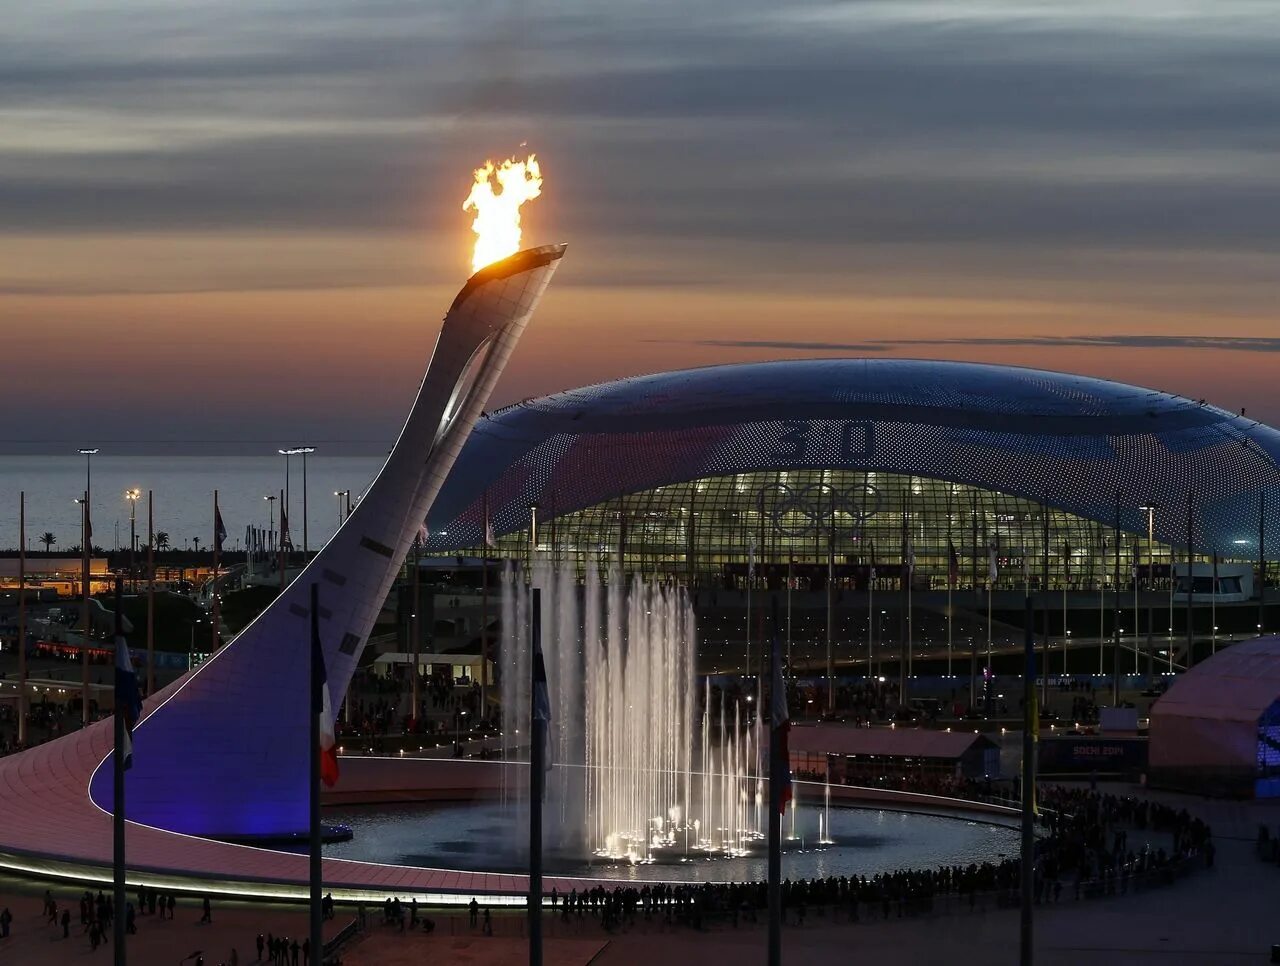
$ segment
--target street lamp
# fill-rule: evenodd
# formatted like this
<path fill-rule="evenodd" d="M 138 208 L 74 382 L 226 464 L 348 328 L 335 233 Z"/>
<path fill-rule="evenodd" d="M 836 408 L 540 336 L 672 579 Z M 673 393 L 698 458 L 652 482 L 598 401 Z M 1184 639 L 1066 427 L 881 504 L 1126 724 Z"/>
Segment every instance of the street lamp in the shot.
<path fill-rule="evenodd" d="M 346 489 L 333 492 L 338 501 L 338 522 L 340 527 L 344 520 L 344 501 L 347 514 L 349 515 L 350 509 L 350 489 Z"/>
<path fill-rule="evenodd" d="M 307 455 L 316 451 L 314 446 L 303 445 L 279 449 L 278 452 L 286 457 L 286 473 L 285 512 L 287 513 L 290 499 L 289 478 L 290 456 L 297 455 L 302 455 L 303 481 L 303 526 L 304 556 L 308 551 L 308 537 L 307 506 L 308 498 L 307 475 Z"/>
<path fill-rule="evenodd" d="M 130 577 L 134 592 L 136 593 L 136 504 L 141 495 L 140 489 L 132 488 L 125 491 L 124 496 L 130 506 Z"/>
<path fill-rule="evenodd" d="M 455 744 L 458 757 L 462 756 L 461 750 L 460 735 L 462 720 L 468 713 L 464 710 L 460 710 L 457 717 L 455 727 Z"/>

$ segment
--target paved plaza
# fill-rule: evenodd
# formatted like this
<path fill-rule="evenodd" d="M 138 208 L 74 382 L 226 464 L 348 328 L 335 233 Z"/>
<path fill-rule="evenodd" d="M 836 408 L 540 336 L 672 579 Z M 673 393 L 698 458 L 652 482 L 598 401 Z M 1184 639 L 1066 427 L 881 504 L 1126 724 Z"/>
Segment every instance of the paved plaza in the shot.
<path fill-rule="evenodd" d="M 1280 942 L 1280 920 L 1275 915 L 1276 896 L 1280 895 L 1280 870 L 1255 858 L 1254 841 L 1259 823 L 1280 826 L 1280 803 L 1224 802 L 1153 793 L 1149 797 L 1184 807 L 1212 824 L 1217 848 L 1215 863 L 1166 887 L 1107 899 L 1036 907 L 1036 962 L 1050 966 L 1075 966 L 1080 963 L 1239 966 L 1266 962 L 1271 944 Z M 1018 910 L 988 910 L 855 923 L 813 912 L 803 927 L 788 925 L 784 937 L 784 961 L 797 964 L 841 961 L 858 956 L 886 966 L 927 963 L 1006 964 L 1016 960 Z M 762 923 L 735 928 L 722 922 L 700 931 L 655 920 L 607 933 L 593 917 L 565 923 L 548 912 L 545 922 L 549 966 L 654 966 L 704 966 L 709 962 L 764 962 L 765 929 Z M 255 962 L 254 940 L 259 932 L 293 936 L 305 935 L 306 915 L 299 906 L 216 901 L 212 925 L 201 925 L 198 899 L 181 899 L 173 922 L 140 916 L 138 934 L 130 939 L 130 962 L 141 965 L 180 963 L 187 954 L 200 950 L 207 966 L 229 961 L 233 947 L 241 964 Z M 346 966 L 432 962 L 482 965 L 523 961 L 526 947 L 522 914 L 509 910 L 495 912 L 491 937 L 458 910 L 424 912 L 436 923 L 432 934 L 381 925 L 381 910 L 369 907 L 367 931 L 341 951 Z M 70 940 L 62 940 L 60 928 L 46 925 L 40 911 L 43 884 L 10 880 L 0 882 L 0 904 L 14 913 L 13 933 L 0 947 L 0 962 L 66 964 L 107 960 L 107 951 L 91 952 L 87 939 L 74 924 Z M 336 920 L 325 925 L 328 936 L 351 920 L 354 910 L 340 906 Z M 74 903 L 80 892 L 70 887 L 53 889 L 59 904 Z M 1133 794 L 1135 790 L 1119 784 L 1106 790 Z"/>

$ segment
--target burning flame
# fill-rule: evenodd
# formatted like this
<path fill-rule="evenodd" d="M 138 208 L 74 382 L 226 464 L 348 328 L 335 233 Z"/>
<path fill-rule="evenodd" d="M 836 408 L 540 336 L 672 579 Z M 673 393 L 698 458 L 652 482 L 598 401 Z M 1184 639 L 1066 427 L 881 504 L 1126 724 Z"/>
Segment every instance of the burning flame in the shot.
<path fill-rule="evenodd" d="M 476 239 L 472 264 L 473 272 L 517 252 L 520 246 L 521 233 L 519 208 L 523 203 L 541 195 L 542 178 L 536 156 L 531 154 L 524 162 L 510 158 L 498 164 L 490 160 L 475 171 L 471 190 L 462 207 L 464 211 L 475 210 L 472 226 Z M 499 190 L 495 192 L 495 180 Z"/>

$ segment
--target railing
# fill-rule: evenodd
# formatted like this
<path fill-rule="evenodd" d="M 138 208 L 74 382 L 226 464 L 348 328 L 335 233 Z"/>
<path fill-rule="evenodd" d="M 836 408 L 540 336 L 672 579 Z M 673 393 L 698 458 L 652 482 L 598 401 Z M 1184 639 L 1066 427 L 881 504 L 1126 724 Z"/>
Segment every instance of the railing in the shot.
<path fill-rule="evenodd" d="M 359 921 L 352 919 L 335 936 L 324 943 L 320 960 L 321 966 L 340 966 L 342 960 L 336 955 L 340 948 L 357 935 L 360 931 Z"/>

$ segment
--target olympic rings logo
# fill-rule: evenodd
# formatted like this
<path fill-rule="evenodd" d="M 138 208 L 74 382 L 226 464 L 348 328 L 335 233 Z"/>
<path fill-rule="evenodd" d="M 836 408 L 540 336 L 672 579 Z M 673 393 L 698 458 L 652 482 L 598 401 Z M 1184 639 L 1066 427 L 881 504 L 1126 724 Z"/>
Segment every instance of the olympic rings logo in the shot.
<path fill-rule="evenodd" d="M 795 537 L 804 536 L 829 527 L 834 514 L 844 514 L 852 523 L 840 528 L 857 535 L 865 523 L 883 509 L 883 497 L 878 488 L 868 483 L 860 484 L 848 489 L 837 489 L 826 483 L 813 483 L 800 488 L 794 488 L 783 483 L 770 483 L 762 486 L 757 492 L 757 502 L 760 513 L 770 519 L 776 532 L 784 536 Z"/>

